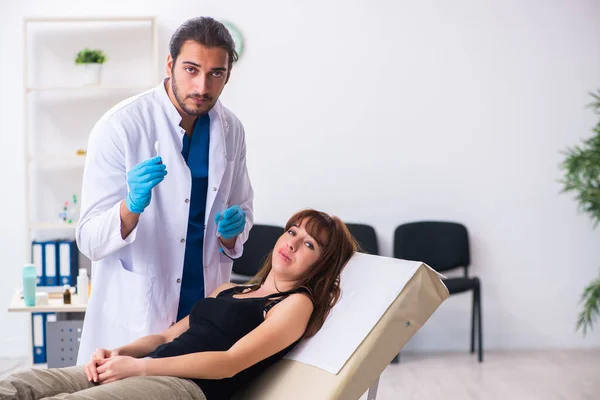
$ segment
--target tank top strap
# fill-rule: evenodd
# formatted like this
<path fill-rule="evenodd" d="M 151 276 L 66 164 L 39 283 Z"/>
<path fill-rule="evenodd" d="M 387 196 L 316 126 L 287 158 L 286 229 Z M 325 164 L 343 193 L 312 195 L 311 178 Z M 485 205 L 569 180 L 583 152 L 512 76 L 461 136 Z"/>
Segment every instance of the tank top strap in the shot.
<path fill-rule="evenodd" d="M 275 293 L 269 295 L 264 298 L 265 302 L 272 300 L 270 303 L 266 304 L 263 309 L 265 315 L 270 309 L 290 295 L 296 293 L 305 293 L 309 294 L 309 292 L 305 287 L 301 287 L 290 291 Z"/>
<path fill-rule="evenodd" d="M 301 292 L 308 293 L 307 289 L 303 287 L 300 287 L 289 291 L 272 293 L 272 294 L 265 296 L 264 298 L 268 300 L 270 299 L 279 298 L 279 297 L 284 298 L 292 294 Z"/>

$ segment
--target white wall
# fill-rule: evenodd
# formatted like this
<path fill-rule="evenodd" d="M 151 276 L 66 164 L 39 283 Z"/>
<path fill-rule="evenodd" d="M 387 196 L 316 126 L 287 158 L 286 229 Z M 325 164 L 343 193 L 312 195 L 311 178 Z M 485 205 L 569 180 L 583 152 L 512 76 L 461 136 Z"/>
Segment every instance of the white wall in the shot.
<path fill-rule="evenodd" d="M 0 140 L 3 173 L 0 209 L 5 211 L 0 232 L 0 328 L 0 355 L 21 355 L 27 352 L 26 317 L 2 312 L 20 279 L 20 268 L 25 256 L 22 113 L 21 17 L 25 15 L 74 15 L 157 14 L 160 23 L 161 59 L 166 57 L 169 35 L 187 17 L 204 14 L 229 19 L 240 27 L 246 38 L 246 50 L 222 99 L 243 120 L 247 132 L 249 167 L 256 194 L 256 222 L 281 224 L 298 208 L 312 206 L 336 214 L 347 221 L 361 221 L 376 226 L 383 255 L 391 255 L 392 231 L 397 224 L 418 219 L 447 219 L 461 221 L 471 230 L 473 273 L 482 278 L 485 345 L 488 349 L 583 347 L 600 346 L 598 330 L 585 338 L 573 331 L 582 287 L 599 274 L 600 262 L 600 236 L 586 216 L 578 215 L 572 197 L 560 194 L 560 151 L 588 136 L 597 119 L 585 106 L 591 99 L 586 93 L 600 87 L 600 4 L 591 0 L 478 2 L 473 0 L 413 2 L 405 1 L 233 1 L 223 2 L 153 1 L 53 2 L 30 0 L 0 3 Z M 464 350 L 468 349 L 470 297 L 465 295 L 450 298 L 406 348 L 412 350 Z"/>

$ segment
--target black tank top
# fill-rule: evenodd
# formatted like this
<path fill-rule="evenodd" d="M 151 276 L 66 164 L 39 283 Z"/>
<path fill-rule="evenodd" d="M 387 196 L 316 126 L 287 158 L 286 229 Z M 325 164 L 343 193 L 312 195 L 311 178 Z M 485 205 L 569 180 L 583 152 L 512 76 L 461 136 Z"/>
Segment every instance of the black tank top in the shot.
<path fill-rule="evenodd" d="M 159 358 L 170 357 L 205 351 L 226 351 L 241 338 L 253 330 L 264 321 L 264 316 L 269 309 L 293 293 L 307 292 L 303 287 L 292 291 L 276 293 L 263 297 L 234 298 L 233 294 L 241 294 L 246 287 L 239 286 L 227 289 L 221 292 L 214 298 L 204 298 L 195 303 L 190 313 L 189 322 L 190 328 L 171 342 L 161 345 L 146 357 Z M 283 357 L 298 341 L 296 341 L 283 350 L 239 373 L 232 377 L 218 380 L 204 379 L 193 379 L 203 392 L 208 400 L 221 400 L 230 399 L 236 391 L 255 379 L 271 365 Z"/>

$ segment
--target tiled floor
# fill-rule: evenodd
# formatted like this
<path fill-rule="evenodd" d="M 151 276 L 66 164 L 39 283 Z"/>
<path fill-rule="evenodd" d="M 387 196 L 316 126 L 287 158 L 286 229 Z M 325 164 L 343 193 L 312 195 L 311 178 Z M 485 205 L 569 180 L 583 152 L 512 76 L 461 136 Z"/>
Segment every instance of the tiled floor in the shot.
<path fill-rule="evenodd" d="M 486 352 L 484 362 L 480 365 L 475 357 L 467 353 L 429 354 L 402 354 L 401 363 L 391 365 L 383 372 L 380 382 L 377 400 L 419 400 L 423 399 L 474 400 L 533 400 L 537 399 L 552 400 L 600 400 L 600 349 L 587 350 L 534 351 L 509 352 Z"/>

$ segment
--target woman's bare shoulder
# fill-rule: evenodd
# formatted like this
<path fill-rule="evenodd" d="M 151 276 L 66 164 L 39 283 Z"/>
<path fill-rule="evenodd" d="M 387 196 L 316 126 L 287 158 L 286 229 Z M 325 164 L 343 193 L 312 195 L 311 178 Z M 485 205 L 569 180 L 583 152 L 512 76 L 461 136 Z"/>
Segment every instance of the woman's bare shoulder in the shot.
<path fill-rule="evenodd" d="M 236 286 L 239 286 L 232 283 L 228 282 L 223 284 L 222 284 L 215 289 L 208 297 L 215 297 L 220 293 L 223 291 Z"/>

